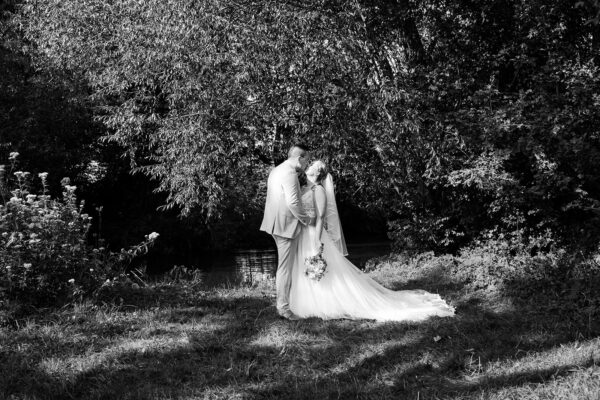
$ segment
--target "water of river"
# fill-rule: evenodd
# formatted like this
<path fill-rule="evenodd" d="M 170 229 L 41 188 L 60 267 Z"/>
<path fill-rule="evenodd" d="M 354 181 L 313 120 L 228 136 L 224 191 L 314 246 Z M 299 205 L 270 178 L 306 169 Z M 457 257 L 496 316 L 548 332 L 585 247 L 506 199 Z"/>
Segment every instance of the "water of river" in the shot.
<path fill-rule="evenodd" d="M 232 285 L 242 282 L 254 282 L 274 278 L 277 266 L 277 253 L 275 249 L 259 250 L 241 250 L 225 254 L 202 255 L 196 258 L 191 266 L 200 271 L 201 278 L 206 286 L 211 287 L 225 285 Z M 358 267 L 362 269 L 367 261 L 372 258 L 388 254 L 390 250 L 390 243 L 370 243 L 366 244 L 348 244 L 348 250 L 349 254 L 348 259 Z"/>

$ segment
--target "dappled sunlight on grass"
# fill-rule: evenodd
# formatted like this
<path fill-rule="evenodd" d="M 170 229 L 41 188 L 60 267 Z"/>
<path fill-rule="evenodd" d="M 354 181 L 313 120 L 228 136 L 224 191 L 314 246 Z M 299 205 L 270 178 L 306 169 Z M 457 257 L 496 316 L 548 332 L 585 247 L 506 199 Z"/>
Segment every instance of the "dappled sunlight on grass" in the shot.
<path fill-rule="evenodd" d="M 203 291 L 183 286 L 161 285 L 144 288 L 130 295 L 121 307 L 82 305 L 24 321 L 16 327 L 0 331 L 1 355 L 7 362 L 0 366 L 0 397 L 40 399 L 85 398 L 94 399 L 141 399 L 366 398 L 443 398 L 452 399 L 499 398 L 543 398 L 549 387 L 566 392 L 577 383 L 600 392 L 590 381 L 597 378 L 600 347 L 596 325 L 589 325 L 587 320 L 562 316 L 538 306 L 541 302 L 531 301 L 537 306 L 524 305 L 510 298 L 474 292 L 450 292 L 450 286 L 441 285 L 459 308 L 456 318 L 432 318 L 422 323 L 308 319 L 294 322 L 280 319 L 276 313 L 272 290 L 256 287 L 220 288 Z M 399 286 L 418 285 L 415 271 L 409 280 L 398 277 Z M 426 277 L 427 285 L 435 284 Z"/>
<path fill-rule="evenodd" d="M 488 377 L 500 377 L 509 374 L 530 373 L 540 369 L 550 369 L 556 371 L 563 369 L 567 369 L 573 366 L 585 366 L 592 365 L 596 362 L 600 361 L 600 339 L 597 338 L 580 342 L 576 341 L 560 345 L 541 352 L 528 352 L 520 358 L 516 360 L 502 360 L 489 363 L 480 375 L 484 375 Z M 517 350 L 517 354 L 521 351 Z"/>
<path fill-rule="evenodd" d="M 391 353 L 399 355 L 395 360 L 394 371 L 399 374 L 409 366 L 401 363 L 407 359 L 402 356 L 403 350 L 419 343 L 422 338 L 418 335 L 412 335 L 408 334 L 404 338 L 386 341 L 382 340 L 375 343 L 358 344 L 352 348 L 352 352 L 348 352 L 348 356 L 340 363 L 331 368 L 330 372 L 339 375 L 350 372 L 349 371 L 377 364 L 380 359 Z M 405 352 L 410 354 L 410 351 Z"/>
<path fill-rule="evenodd" d="M 577 367 L 567 368 L 559 373 L 555 371 L 546 371 L 552 375 L 547 375 L 538 382 L 522 382 L 518 381 L 513 378 L 509 387 L 502 387 L 485 392 L 481 391 L 471 398 L 483 398 L 493 400 L 503 400 L 508 399 L 523 400 L 546 399 L 551 400 L 558 399 L 565 400 L 598 399 L 600 391 L 600 371 L 597 366 L 593 366 L 586 368 Z M 538 371 L 536 376 L 540 376 Z"/>
<path fill-rule="evenodd" d="M 52 357 L 44 359 L 39 363 L 39 369 L 49 374 L 60 374 L 67 371 L 71 374 L 77 374 L 86 372 L 102 366 L 106 364 L 114 364 L 114 361 L 126 353 L 143 355 L 149 352 L 166 352 L 178 349 L 188 345 L 189 343 L 186 337 L 173 338 L 169 337 L 155 337 L 151 339 L 128 339 L 119 342 L 114 345 L 103 348 L 100 352 L 87 351 L 87 352 L 64 358 Z"/>
<path fill-rule="evenodd" d="M 325 348 L 334 344 L 334 340 L 330 337 L 296 329 L 282 320 L 281 323 L 274 323 L 266 327 L 258 332 L 253 340 L 249 344 L 250 346 L 267 347 L 283 348 L 290 345 L 298 347 L 307 346 L 314 349 Z"/>

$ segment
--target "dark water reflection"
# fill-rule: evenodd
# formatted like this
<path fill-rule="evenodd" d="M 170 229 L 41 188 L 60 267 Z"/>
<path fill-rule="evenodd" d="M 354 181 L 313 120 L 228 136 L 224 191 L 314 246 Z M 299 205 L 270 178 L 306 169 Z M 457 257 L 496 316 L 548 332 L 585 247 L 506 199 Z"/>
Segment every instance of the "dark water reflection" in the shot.
<path fill-rule="evenodd" d="M 205 285 L 210 287 L 230 284 L 232 285 L 242 282 L 256 282 L 274 278 L 277 266 L 277 253 L 275 249 L 263 249 L 259 250 L 241 250 L 230 253 L 222 254 L 199 255 L 195 260 L 191 260 L 187 266 L 201 271 L 200 275 Z M 358 267 L 362 269 L 367 261 L 371 258 L 388 254 L 390 250 L 390 243 L 369 243 L 365 244 L 348 244 L 349 255 L 348 259 Z"/>

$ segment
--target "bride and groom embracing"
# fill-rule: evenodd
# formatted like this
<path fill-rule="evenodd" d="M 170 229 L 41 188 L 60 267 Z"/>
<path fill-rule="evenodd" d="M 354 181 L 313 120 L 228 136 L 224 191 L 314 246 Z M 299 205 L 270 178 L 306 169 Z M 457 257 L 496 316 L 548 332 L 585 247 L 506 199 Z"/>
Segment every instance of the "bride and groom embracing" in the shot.
<path fill-rule="evenodd" d="M 421 290 L 393 291 L 382 286 L 356 267 L 346 258 L 347 252 L 334 194 L 333 178 L 322 161 L 314 161 L 307 169 L 308 151 L 303 145 L 293 145 L 288 152 L 288 159 L 273 169 L 269 174 L 264 216 L 260 229 L 272 235 L 276 243 L 278 255 L 278 265 L 276 275 L 277 311 L 284 318 L 291 320 L 312 317 L 327 319 L 373 319 L 383 321 L 423 320 L 431 316 L 454 316 L 454 308 L 445 303 L 438 295 Z M 326 272 L 318 281 L 305 274 L 305 259 L 320 254 L 326 265 Z M 298 173 L 306 169 L 307 184 L 301 186 L 298 179 Z"/>

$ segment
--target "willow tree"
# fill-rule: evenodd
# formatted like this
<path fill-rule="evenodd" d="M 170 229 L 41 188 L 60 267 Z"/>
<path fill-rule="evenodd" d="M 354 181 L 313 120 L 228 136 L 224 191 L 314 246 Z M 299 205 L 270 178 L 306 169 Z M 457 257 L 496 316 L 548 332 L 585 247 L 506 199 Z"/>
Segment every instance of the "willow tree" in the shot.
<path fill-rule="evenodd" d="M 134 167 L 157 179 L 158 189 L 170 193 L 168 206 L 179 206 L 185 213 L 198 207 L 208 215 L 216 215 L 229 204 L 251 205 L 262 192 L 259 187 L 270 165 L 279 161 L 284 148 L 295 139 L 307 142 L 336 167 L 345 166 L 343 173 L 349 176 L 359 167 L 346 158 L 369 150 L 363 119 L 370 111 L 374 87 L 369 85 L 369 74 L 359 18 L 355 7 L 345 6 L 335 10 L 272 2 L 179 1 L 139 1 L 58 0 L 45 2 L 26 2 L 22 11 L 24 28 L 28 39 L 38 46 L 40 67 L 70 71 L 83 78 L 89 87 L 96 114 L 109 130 L 104 139 L 119 143 L 130 155 Z"/>
<path fill-rule="evenodd" d="M 278 162 L 289 144 L 300 139 L 314 149 L 314 155 L 329 162 L 342 184 L 340 194 L 364 206 L 385 208 L 396 236 L 438 248 L 476 236 L 483 228 L 558 225 L 570 220 L 571 211 L 600 207 L 599 134 L 597 43 L 597 1 L 503 0 L 470 1 L 356 0 L 287 1 L 263 0 L 106 1 L 96 0 L 25 0 L 16 20 L 30 43 L 40 68 L 67 72 L 86 84 L 94 113 L 108 129 L 104 139 L 120 144 L 130 156 L 134 169 L 157 179 L 157 189 L 169 193 L 168 206 L 216 217 L 226 208 L 241 216 L 261 210 L 264 179 L 270 166 Z"/>

